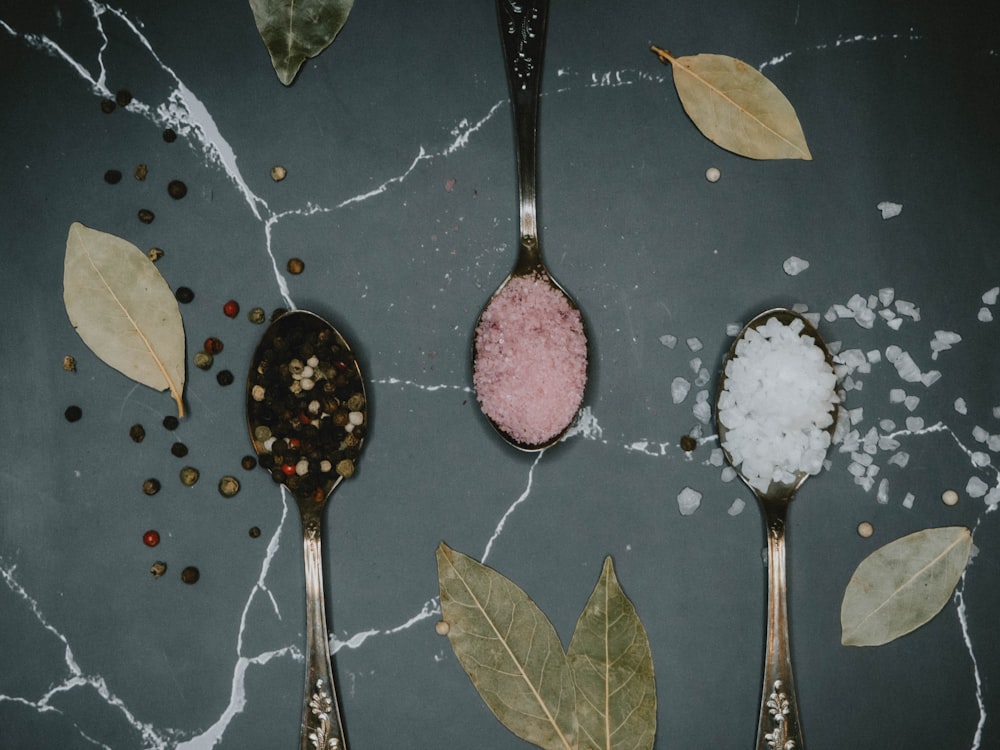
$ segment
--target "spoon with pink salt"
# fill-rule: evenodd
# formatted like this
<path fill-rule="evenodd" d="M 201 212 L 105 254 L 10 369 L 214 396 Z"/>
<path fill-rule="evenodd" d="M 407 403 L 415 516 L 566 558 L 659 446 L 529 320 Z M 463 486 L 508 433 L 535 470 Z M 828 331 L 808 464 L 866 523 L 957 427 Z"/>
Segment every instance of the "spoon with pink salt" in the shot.
<path fill-rule="evenodd" d="M 473 351 L 473 383 L 482 411 L 495 430 L 510 444 L 523 451 L 539 451 L 559 441 L 573 423 L 582 402 L 587 378 L 587 341 L 582 316 L 575 302 L 554 279 L 543 262 L 538 235 L 536 201 L 538 104 L 549 0 L 516 3 L 509 0 L 497 0 L 498 16 L 515 126 L 520 226 L 519 250 L 514 269 L 486 304 L 477 322 Z"/>

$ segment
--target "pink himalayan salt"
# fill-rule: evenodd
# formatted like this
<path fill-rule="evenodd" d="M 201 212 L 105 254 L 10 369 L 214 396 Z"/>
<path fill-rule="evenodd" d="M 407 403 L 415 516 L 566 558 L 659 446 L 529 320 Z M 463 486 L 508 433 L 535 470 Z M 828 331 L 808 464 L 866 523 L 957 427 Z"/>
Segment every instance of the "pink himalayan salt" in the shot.
<path fill-rule="evenodd" d="M 533 446 L 545 443 L 563 431 L 574 418 L 581 404 L 587 377 L 587 345 L 581 315 L 547 279 L 536 277 L 514 277 L 494 298 L 483 312 L 476 332 L 473 383 L 483 412 L 505 433 L 520 443 Z"/>

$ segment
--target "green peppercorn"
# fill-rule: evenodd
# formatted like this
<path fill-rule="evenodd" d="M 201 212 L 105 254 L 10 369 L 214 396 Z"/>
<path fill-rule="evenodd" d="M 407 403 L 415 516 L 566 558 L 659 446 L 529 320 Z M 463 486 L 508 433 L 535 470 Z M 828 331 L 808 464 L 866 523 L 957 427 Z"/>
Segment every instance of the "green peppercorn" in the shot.
<path fill-rule="evenodd" d="M 193 486 L 199 480 L 200 472 L 196 469 L 189 466 L 185 466 L 180 470 L 179 474 L 181 482 L 186 486 Z"/>
<path fill-rule="evenodd" d="M 66 408 L 64 415 L 66 420 L 72 423 L 78 421 L 82 418 L 82 410 L 79 406 L 73 405 Z"/>
<path fill-rule="evenodd" d="M 120 182 L 122 178 L 122 172 L 116 169 L 110 169 L 105 172 L 104 176 L 104 180 L 109 184 L 116 184 Z"/>
<path fill-rule="evenodd" d="M 179 419 L 173 415 L 169 415 L 163 418 L 162 424 L 164 428 L 171 431 L 175 430 L 179 425 Z"/>
<path fill-rule="evenodd" d="M 139 423 L 132 425 L 129 431 L 129 435 L 132 440 L 137 443 L 143 442 L 145 435 L 145 428 Z"/>
<path fill-rule="evenodd" d="M 257 461 L 256 457 L 249 455 L 245 455 L 241 460 L 241 465 L 244 470 L 250 471 L 254 469 L 257 465 Z"/>
<path fill-rule="evenodd" d="M 217 373 L 216 379 L 220 386 L 226 386 L 231 385 L 234 381 L 234 376 L 232 372 L 228 370 L 222 370 Z"/>
<path fill-rule="evenodd" d="M 138 218 L 141 222 L 145 224 L 149 224 L 153 222 L 155 218 L 155 214 L 151 210 L 147 209 L 140 209 L 137 213 Z"/>
<path fill-rule="evenodd" d="M 142 487 L 144 494 L 151 496 L 157 494 L 161 488 L 161 484 L 158 479 L 152 478 L 144 480 Z"/>
<path fill-rule="evenodd" d="M 172 444 L 170 451 L 171 450 L 172 455 L 180 458 L 185 457 L 188 453 L 188 448 L 184 443 L 180 442 L 176 442 Z"/>
<path fill-rule="evenodd" d="M 262 307 L 254 307 L 247 314 L 248 319 L 251 323 L 258 324 L 264 323 L 266 319 L 266 314 Z"/>
<path fill-rule="evenodd" d="M 199 369 L 206 370 L 210 369 L 214 361 L 214 356 L 210 353 L 203 350 L 196 353 L 194 357 L 194 363 Z"/>
<path fill-rule="evenodd" d="M 181 286 L 176 290 L 175 295 L 176 300 L 183 304 L 187 304 L 193 301 L 194 297 L 194 293 L 189 287 Z"/>
<path fill-rule="evenodd" d="M 354 474 L 355 468 L 354 462 L 349 459 L 343 459 L 336 464 L 336 472 L 345 478 L 349 478 Z"/>
<path fill-rule="evenodd" d="M 189 566 L 183 569 L 181 573 L 181 580 L 187 584 L 194 584 L 200 579 L 200 573 L 197 567 Z"/>
<path fill-rule="evenodd" d="M 174 200 L 179 200 L 185 197 L 187 193 L 187 186 L 183 181 L 174 179 L 169 182 L 167 188 L 168 193 Z"/>
<path fill-rule="evenodd" d="M 228 475 L 221 477 L 218 486 L 218 490 L 223 497 L 230 498 L 235 496 L 240 491 L 240 483 L 235 477 Z"/>

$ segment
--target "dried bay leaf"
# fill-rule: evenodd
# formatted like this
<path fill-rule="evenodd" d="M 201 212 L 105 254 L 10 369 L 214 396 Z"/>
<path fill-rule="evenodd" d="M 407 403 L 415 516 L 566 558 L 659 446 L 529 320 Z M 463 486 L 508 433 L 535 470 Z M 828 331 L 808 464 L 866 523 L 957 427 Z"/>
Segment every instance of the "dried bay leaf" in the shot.
<path fill-rule="evenodd" d="M 675 87 L 687 114 L 703 134 L 722 148 L 752 159 L 812 159 L 801 126 L 794 109 L 782 92 L 760 72 L 740 60 L 725 55 L 711 54 L 677 57 L 653 45 L 652 49 L 662 62 L 671 64 Z"/>
<path fill-rule="evenodd" d="M 576 710 L 579 725 L 580 747 L 610 750 L 650 750 L 653 746 L 656 728 L 656 698 L 653 665 L 647 634 L 632 604 L 619 585 L 611 558 L 606 557 L 600 578 L 577 623 L 568 651 L 577 691 Z"/>
<path fill-rule="evenodd" d="M 495 571 L 441 543 L 436 551 L 443 620 L 449 625 L 448 635 L 453 651 L 485 702 L 500 722 L 519 737 L 547 750 L 571 750 L 576 747 L 575 693 L 572 673 L 561 643 L 550 621 L 528 596 L 510 580 Z"/>
<path fill-rule="evenodd" d="M 168 390 L 176 403 L 179 417 L 185 415 L 182 396 L 185 379 L 185 334 L 178 304 L 168 285 L 147 255 L 137 247 L 124 239 L 74 222 L 69 229 L 64 264 L 64 302 L 70 321 L 86 345 L 103 361 L 134 380 L 160 391 Z"/>
<path fill-rule="evenodd" d="M 318 55 L 332 43 L 345 24 L 353 6 L 353 0 L 249 0 L 257 28 L 270 55 L 273 67 L 280 81 L 286 86 L 290 85 L 305 61 Z"/>
<path fill-rule="evenodd" d="M 842 644 L 856 646 L 873 646 L 885 644 L 916 629 L 933 618 L 949 600 L 968 563 L 972 544 L 972 535 L 968 528 L 957 526 L 927 529 L 900 538 L 878 549 L 861 562 L 847 585 L 841 607 Z"/>

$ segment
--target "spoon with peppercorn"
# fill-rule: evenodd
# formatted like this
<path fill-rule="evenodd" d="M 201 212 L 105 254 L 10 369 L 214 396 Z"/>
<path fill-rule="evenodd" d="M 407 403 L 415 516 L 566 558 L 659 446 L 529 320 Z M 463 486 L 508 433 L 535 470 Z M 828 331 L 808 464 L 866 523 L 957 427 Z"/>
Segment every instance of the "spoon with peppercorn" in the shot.
<path fill-rule="evenodd" d="M 333 676 L 325 609 L 321 545 L 322 514 L 328 498 L 343 480 L 353 475 L 367 428 L 367 402 L 361 370 L 347 342 L 331 324 L 311 312 L 297 310 L 281 314 L 265 331 L 252 358 L 247 381 L 247 417 L 250 437 L 260 465 L 295 498 L 302 521 L 306 592 L 306 667 L 300 749 L 347 750 Z"/>
<path fill-rule="evenodd" d="M 787 308 L 776 308 L 757 315 L 738 334 L 726 356 L 720 378 L 716 414 L 719 443 L 726 457 L 756 496 L 764 520 L 767 549 L 767 609 L 764 672 L 755 750 L 801 750 L 804 746 L 791 660 L 786 585 L 786 522 L 790 504 L 808 476 L 820 473 L 835 428 L 839 402 L 832 356 L 817 330 L 803 316 Z"/>
<path fill-rule="evenodd" d="M 549 0 L 525 2 L 498 0 L 497 10 L 514 120 L 520 226 L 519 249 L 514 269 L 488 301 L 477 322 L 473 350 L 473 382 L 482 411 L 497 433 L 513 446 L 524 451 L 539 451 L 559 441 L 574 421 L 583 398 L 587 377 L 587 339 L 580 310 L 566 291 L 555 281 L 543 261 L 537 226 L 537 136 L 540 84 Z"/>

